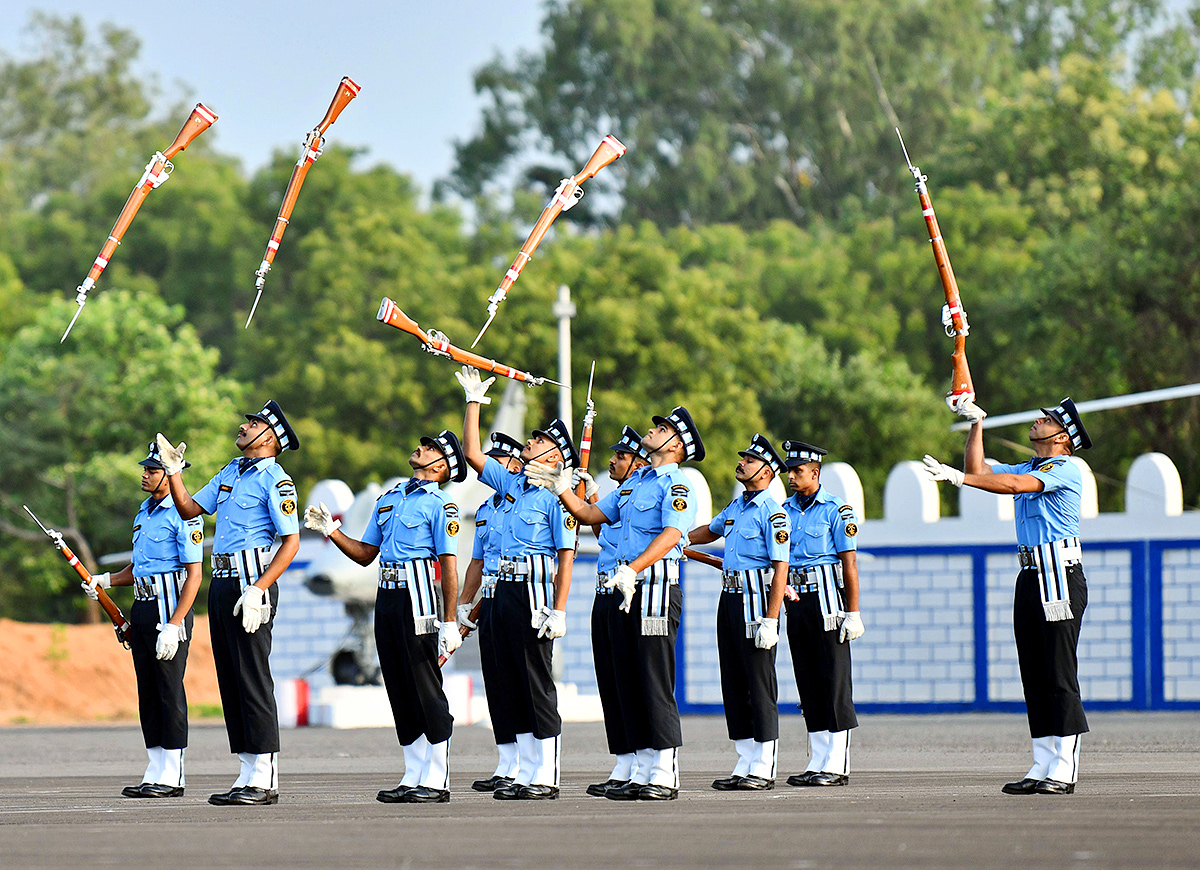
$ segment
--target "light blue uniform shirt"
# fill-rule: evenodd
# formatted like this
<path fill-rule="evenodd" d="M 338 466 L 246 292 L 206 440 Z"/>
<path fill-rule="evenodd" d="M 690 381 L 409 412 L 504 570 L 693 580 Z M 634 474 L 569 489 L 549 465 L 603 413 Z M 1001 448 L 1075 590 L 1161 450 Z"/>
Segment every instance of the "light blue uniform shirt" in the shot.
<path fill-rule="evenodd" d="M 239 473 L 239 460 L 233 460 L 206 484 L 193 498 L 207 514 L 217 514 L 213 551 L 224 554 L 273 545 L 277 536 L 299 533 L 296 491 L 294 484 L 273 456 L 261 459 L 243 473 Z"/>
<path fill-rule="evenodd" d="M 789 556 L 790 521 L 780 505 L 772 498 L 767 490 L 760 490 L 748 501 L 742 494 L 735 497 L 725 509 L 711 521 L 708 528 L 712 532 L 725 538 L 724 569 L 731 571 L 742 571 L 770 567 L 772 562 L 788 562 Z"/>
<path fill-rule="evenodd" d="M 1079 535 L 1079 522 L 1082 494 L 1082 475 L 1078 466 L 1067 457 L 1061 455 L 1048 458 L 1033 458 L 1018 465 L 998 464 L 992 466 L 993 473 L 1029 474 L 1043 482 L 1044 490 L 1040 492 L 1014 494 L 1016 537 L 1019 545 L 1030 547 Z"/>
<path fill-rule="evenodd" d="M 621 533 L 621 523 L 612 524 L 601 524 L 600 533 L 598 537 L 599 553 L 597 560 L 597 573 L 610 574 L 616 569 L 618 563 L 617 556 Z"/>
<path fill-rule="evenodd" d="M 791 534 L 790 566 L 794 568 L 807 568 L 839 562 L 838 553 L 856 550 L 856 536 L 858 532 L 858 522 L 852 507 L 820 486 L 812 504 L 806 509 L 801 509 L 799 493 L 795 493 L 782 505 L 790 520 Z"/>
<path fill-rule="evenodd" d="M 685 475 L 674 462 L 656 468 L 649 466 L 638 469 L 619 487 L 596 505 L 613 524 L 619 524 L 617 560 L 622 563 L 633 562 L 665 528 L 677 528 L 681 533 L 681 539 L 663 558 L 678 560 L 682 554 L 683 543 L 694 522 L 697 510 L 696 497 Z"/>
<path fill-rule="evenodd" d="M 516 559 L 534 555 L 557 557 L 557 551 L 575 548 L 577 520 L 563 509 L 556 495 L 549 490 L 530 485 L 524 473 L 511 473 L 493 457 L 488 456 L 479 478 L 482 482 L 510 500 L 509 512 L 501 537 L 500 550 L 502 557 Z"/>
<path fill-rule="evenodd" d="M 179 514 L 169 495 L 156 504 L 149 498 L 143 502 L 135 519 L 132 532 L 133 550 L 132 562 L 134 577 L 146 577 L 156 574 L 175 573 L 186 563 L 197 563 L 203 560 L 203 520 L 200 516 L 186 521 Z"/>
<path fill-rule="evenodd" d="M 457 536 L 460 524 L 458 508 L 434 481 L 411 481 L 396 486 L 378 499 L 362 539 L 363 543 L 379 547 L 381 562 L 402 562 L 435 558 L 441 555 L 457 553 Z M 409 482 L 419 484 L 410 490 Z"/>
<path fill-rule="evenodd" d="M 500 548 L 504 527 L 507 521 L 511 505 L 502 494 L 497 493 L 481 505 L 476 512 L 475 535 L 473 546 L 472 558 L 483 560 L 483 574 L 498 574 L 501 552 Z"/>

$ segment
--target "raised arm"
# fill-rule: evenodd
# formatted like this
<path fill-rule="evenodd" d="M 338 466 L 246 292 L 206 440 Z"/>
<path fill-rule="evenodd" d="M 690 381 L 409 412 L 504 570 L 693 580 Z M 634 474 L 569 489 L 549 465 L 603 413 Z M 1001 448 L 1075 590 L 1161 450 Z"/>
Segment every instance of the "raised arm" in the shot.
<path fill-rule="evenodd" d="M 491 400 L 486 394 L 487 388 L 494 382 L 495 376 L 481 382 L 478 370 L 464 365 L 461 373 L 456 372 L 455 377 L 463 388 L 466 402 L 463 433 L 461 445 L 469 465 L 478 473 L 482 473 L 487 458 L 482 449 L 479 428 L 480 404 L 489 404 Z"/>

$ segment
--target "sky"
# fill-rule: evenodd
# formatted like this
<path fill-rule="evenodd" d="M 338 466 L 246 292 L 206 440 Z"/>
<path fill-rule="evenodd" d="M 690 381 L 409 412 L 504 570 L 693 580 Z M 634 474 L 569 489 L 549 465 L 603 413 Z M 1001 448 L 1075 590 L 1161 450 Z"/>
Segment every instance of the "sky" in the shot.
<path fill-rule="evenodd" d="M 415 178 L 425 191 L 453 168 L 453 140 L 468 138 L 477 130 L 481 103 L 474 94 L 473 72 L 500 53 L 510 59 L 518 49 L 535 49 L 540 43 L 541 0 L 452 0 L 432 3 L 409 0 L 356 0 L 352 3 L 305 0 L 207 0 L 187 3 L 134 0 L 6 0 L 0 4 L 0 51 L 11 56 L 26 56 L 33 47 L 25 29 L 34 10 L 62 16 L 80 15 L 94 36 L 104 21 L 135 32 L 143 43 L 137 73 L 156 76 L 167 104 L 178 99 L 184 86 L 220 116 L 205 136 L 218 151 L 240 157 L 248 173 L 266 164 L 274 148 L 298 154 L 305 134 L 320 121 L 343 76 L 349 75 L 363 89 L 326 134 L 327 142 L 367 148 L 366 163 L 386 162 Z"/>

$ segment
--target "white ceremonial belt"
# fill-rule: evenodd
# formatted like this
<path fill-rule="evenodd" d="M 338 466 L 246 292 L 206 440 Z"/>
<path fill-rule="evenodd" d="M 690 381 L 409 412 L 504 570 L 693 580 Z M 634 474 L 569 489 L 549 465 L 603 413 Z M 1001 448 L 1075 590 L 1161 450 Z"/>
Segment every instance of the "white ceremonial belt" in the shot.
<path fill-rule="evenodd" d="M 396 584 L 398 582 L 402 583 L 408 580 L 407 569 L 404 563 L 393 563 L 381 563 L 380 568 L 380 583 L 381 587 L 385 582 Z M 394 585 L 386 588 L 396 588 Z"/>
<path fill-rule="evenodd" d="M 211 566 L 214 570 L 240 572 L 239 558 L 244 554 L 256 554 L 265 558 L 269 553 L 270 546 L 258 548 L 249 548 L 245 550 L 228 553 L 211 553 Z"/>
<path fill-rule="evenodd" d="M 636 581 L 639 583 L 646 581 L 649 576 L 649 572 L 657 566 L 665 566 L 667 579 L 672 583 L 678 583 L 679 577 L 679 563 L 678 559 L 663 559 L 656 562 L 640 573 L 636 574 Z M 621 562 L 620 564 L 625 565 L 630 564 L 627 562 Z"/>
<path fill-rule="evenodd" d="M 154 600 L 160 596 L 163 585 L 170 580 L 177 592 L 184 577 L 184 571 L 181 569 L 176 571 L 143 576 L 134 578 L 134 586 L 135 600 Z"/>
<path fill-rule="evenodd" d="M 595 594 L 600 595 L 609 595 L 617 593 L 616 587 L 606 587 L 605 584 L 612 576 L 612 572 L 597 572 L 597 584 Z"/>
<path fill-rule="evenodd" d="M 814 566 L 807 568 L 790 568 L 788 574 L 788 581 L 797 593 L 818 591 L 822 581 L 831 573 L 841 587 L 840 565 L 834 562 L 822 565 Z"/>
<path fill-rule="evenodd" d="M 1082 550 L 1078 536 L 1049 542 L 1049 546 L 1057 552 L 1063 564 L 1068 566 L 1082 563 Z M 1038 546 L 1030 547 L 1022 545 L 1018 547 L 1019 564 L 1023 568 L 1036 567 L 1035 557 Z"/>
<path fill-rule="evenodd" d="M 524 576 L 530 574 L 530 568 L 527 560 L 523 559 L 518 560 L 502 558 L 498 567 L 498 574 L 502 577 Z"/>

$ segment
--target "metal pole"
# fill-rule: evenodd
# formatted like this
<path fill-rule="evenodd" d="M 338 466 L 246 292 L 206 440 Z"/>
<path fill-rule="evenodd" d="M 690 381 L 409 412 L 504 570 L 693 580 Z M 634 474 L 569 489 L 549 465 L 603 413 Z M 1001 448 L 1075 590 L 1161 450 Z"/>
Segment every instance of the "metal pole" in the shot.
<path fill-rule="evenodd" d="M 559 383 L 559 418 L 563 420 L 569 432 L 574 436 L 571 403 L 571 337 L 570 322 L 576 313 L 576 306 L 572 303 L 569 288 L 566 284 L 559 286 L 557 300 L 552 309 L 552 313 L 558 318 L 558 353 Z"/>
<path fill-rule="evenodd" d="M 1082 413 L 1127 407 L 1200 395 L 1200 383 L 1179 386 L 1075 403 L 1077 410 Z M 984 429 L 1011 424 L 1031 421 L 1041 416 L 1040 409 L 1026 411 L 986 418 L 982 424 Z M 971 424 L 966 422 L 952 424 L 951 429 L 956 431 L 969 429 Z"/>

